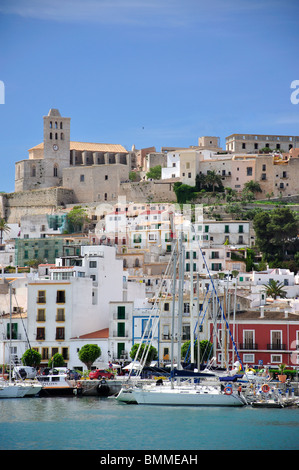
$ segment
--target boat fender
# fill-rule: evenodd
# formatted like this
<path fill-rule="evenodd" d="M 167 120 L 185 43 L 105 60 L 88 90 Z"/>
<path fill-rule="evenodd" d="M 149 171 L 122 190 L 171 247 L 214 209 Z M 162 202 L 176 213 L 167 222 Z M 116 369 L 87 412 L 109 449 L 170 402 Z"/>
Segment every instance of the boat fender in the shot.
<path fill-rule="evenodd" d="M 101 380 L 101 384 L 106 384 L 106 380 L 104 378 Z"/>
<path fill-rule="evenodd" d="M 233 391 L 231 386 L 227 386 L 226 388 L 225 386 L 224 393 L 227 395 L 231 395 Z"/>
<path fill-rule="evenodd" d="M 265 384 L 262 386 L 262 390 L 264 393 L 268 393 L 270 389 L 269 385 Z"/>
<path fill-rule="evenodd" d="M 110 391 L 108 384 L 107 385 L 106 381 L 101 381 L 97 386 L 97 394 L 101 396 L 108 396 Z"/>

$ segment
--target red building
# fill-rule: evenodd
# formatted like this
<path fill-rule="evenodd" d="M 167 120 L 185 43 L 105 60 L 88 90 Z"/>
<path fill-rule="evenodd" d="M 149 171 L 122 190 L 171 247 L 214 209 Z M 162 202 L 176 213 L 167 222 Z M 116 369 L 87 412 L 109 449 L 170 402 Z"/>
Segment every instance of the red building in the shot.
<path fill-rule="evenodd" d="M 218 323 L 218 337 L 216 353 L 217 365 L 221 364 L 222 355 L 227 358 L 229 364 L 238 359 L 233 346 L 232 338 L 234 338 L 234 342 L 240 358 L 243 365 L 261 365 L 277 366 L 282 363 L 292 368 L 299 367 L 299 315 L 283 311 L 269 310 L 265 309 L 253 311 L 237 312 L 236 317 L 235 325 L 230 319 L 229 324 L 229 333 L 226 322 Z M 225 336 L 227 340 L 226 345 L 221 348 L 220 344 Z M 212 322 L 210 325 L 212 335 Z"/>

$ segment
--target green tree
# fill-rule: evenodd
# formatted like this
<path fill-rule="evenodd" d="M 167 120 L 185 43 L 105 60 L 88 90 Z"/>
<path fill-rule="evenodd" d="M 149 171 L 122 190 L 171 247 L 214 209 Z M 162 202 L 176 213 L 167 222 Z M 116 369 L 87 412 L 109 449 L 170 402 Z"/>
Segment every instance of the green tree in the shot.
<path fill-rule="evenodd" d="M 27 349 L 29 350 L 26 350 L 21 358 L 21 360 L 24 366 L 28 366 L 35 367 L 39 366 L 40 363 L 42 358 L 41 354 L 36 351 L 32 349 Z"/>
<path fill-rule="evenodd" d="M 146 345 L 143 342 L 140 347 L 140 348 L 137 359 L 138 361 L 142 361 L 146 356 L 146 359 L 145 364 L 141 364 L 143 365 L 147 365 L 151 363 L 152 361 L 157 359 L 158 355 L 156 348 L 152 346 Z M 135 343 L 132 348 L 130 352 L 130 356 L 132 360 L 134 360 L 137 353 L 139 347 L 139 343 Z"/>
<path fill-rule="evenodd" d="M 64 367 L 65 363 L 65 361 L 63 357 L 60 353 L 55 353 L 52 358 L 48 361 L 48 367 L 54 368 L 57 367 Z"/>
<path fill-rule="evenodd" d="M 253 220 L 253 227 L 255 231 L 257 245 L 267 261 L 284 260 L 286 256 L 286 251 L 287 247 L 292 245 L 297 236 L 298 228 L 298 222 L 293 212 L 288 208 L 280 207 L 270 211 L 263 211 L 256 214 Z"/>
<path fill-rule="evenodd" d="M 3 233 L 8 233 L 10 230 L 10 228 L 4 218 L 0 218 L 0 244 L 2 244 L 3 240 Z"/>
<path fill-rule="evenodd" d="M 212 343 L 207 340 L 203 340 L 199 342 L 200 352 L 200 361 L 203 362 L 208 360 L 211 354 L 212 347 L 213 347 Z M 187 361 L 190 356 L 190 340 L 185 342 L 184 343 L 181 348 L 181 357 Z M 197 353 L 198 355 L 197 346 L 197 339 L 194 343 L 194 356 L 196 359 L 196 363 L 197 361 Z"/>
<path fill-rule="evenodd" d="M 101 351 L 100 347 L 94 344 L 86 344 L 79 350 L 78 355 L 79 358 L 81 362 L 82 362 L 86 365 L 88 369 L 90 369 L 92 365 L 96 360 L 98 358 L 101 356 Z"/>
<path fill-rule="evenodd" d="M 262 192 L 262 190 L 260 186 L 259 182 L 258 182 L 254 180 L 250 180 L 244 184 L 244 189 L 245 189 L 253 193 Z"/>
<path fill-rule="evenodd" d="M 222 179 L 221 181 L 221 176 L 217 174 L 215 170 L 211 170 L 209 171 L 208 171 L 206 176 L 205 178 L 206 184 L 212 186 L 212 191 L 215 192 L 215 188 L 218 187 L 218 189 L 223 188 Z"/>
<path fill-rule="evenodd" d="M 186 184 L 184 184 L 178 183 L 180 184 L 175 183 L 173 188 L 177 198 L 177 203 L 182 204 L 186 203 L 196 197 L 195 188 Z"/>
<path fill-rule="evenodd" d="M 147 179 L 152 179 L 157 180 L 161 179 L 162 168 L 161 165 L 157 165 L 157 166 L 151 168 L 146 174 Z"/>
<path fill-rule="evenodd" d="M 282 298 L 286 298 L 286 293 L 284 289 L 283 288 L 284 284 L 279 282 L 272 279 L 270 279 L 268 283 L 269 284 L 263 284 L 264 288 L 265 286 L 264 292 L 266 293 L 267 297 L 272 297 L 274 300 L 278 297 Z"/>
<path fill-rule="evenodd" d="M 74 206 L 72 210 L 67 214 L 67 225 L 69 233 L 77 232 L 81 232 L 83 229 L 85 224 L 89 223 L 89 219 L 86 212 L 86 209 L 81 206 Z"/>

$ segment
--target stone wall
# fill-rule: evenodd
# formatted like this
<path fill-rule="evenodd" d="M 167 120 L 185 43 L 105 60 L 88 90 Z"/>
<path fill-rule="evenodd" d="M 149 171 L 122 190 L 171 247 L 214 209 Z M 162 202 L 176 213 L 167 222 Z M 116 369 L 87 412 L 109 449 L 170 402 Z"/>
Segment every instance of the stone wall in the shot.
<path fill-rule="evenodd" d="M 173 185 L 174 181 L 160 180 L 155 181 L 144 181 L 129 183 L 121 183 L 119 195 L 121 196 L 125 196 L 127 201 L 142 202 L 176 202 L 176 196 L 173 190 Z"/>
<path fill-rule="evenodd" d="M 72 190 L 70 189 L 59 187 L 54 188 L 48 188 L 36 190 L 11 193 L 6 193 L 0 194 L 0 216 L 6 218 L 7 223 L 19 223 L 22 216 L 26 215 L 51 213 L 49 212 L 57 210 L 58 206 L 62 206 L 74 203 L 74 195 Z"/>

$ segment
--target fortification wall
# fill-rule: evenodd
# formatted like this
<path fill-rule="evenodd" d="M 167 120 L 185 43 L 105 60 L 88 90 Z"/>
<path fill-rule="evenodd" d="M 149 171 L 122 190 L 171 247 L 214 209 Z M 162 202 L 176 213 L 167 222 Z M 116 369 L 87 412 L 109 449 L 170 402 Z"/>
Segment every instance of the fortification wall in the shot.
<path fill-rule="evenodd" d="M 142 202 L 176 202 L 176 196 L 173 190 L 173 185 L 174 181 L 168 182 L 165 180 L 160 180 L 156 181 L 145 181 L 126 183 L 121 183 L 119 193 L 120 196 L 125 196 L 127 201 Z"/>
<path fill-rule="evenodd" d="M 72 190 L 70 189 L 59 187 L 54 188 L 49 188 L 11 193 L 4 193 L 0 195 L 0 216 L 6 218 L 7 223 L 19 223 L 22 216 L 36 214 L 47 214 L 61 206 L 74 203 L 74 195 Z"/>

